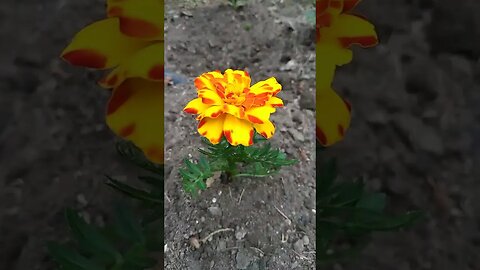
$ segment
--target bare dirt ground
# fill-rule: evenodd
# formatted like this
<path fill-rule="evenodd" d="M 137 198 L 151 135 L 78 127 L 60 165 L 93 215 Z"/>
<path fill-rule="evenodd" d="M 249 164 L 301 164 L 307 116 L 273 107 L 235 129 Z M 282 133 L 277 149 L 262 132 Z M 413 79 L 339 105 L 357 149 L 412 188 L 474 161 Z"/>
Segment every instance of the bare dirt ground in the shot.
<path fill-rule="evenodd" d="M 480 208 L 475 199 L 480 190 L 479 174 L 480 64 L 480 22 L 476 12 L 480 8 L 477 1 L 382 0 L 364 0 L 357 9 L 376 25 L 382 44 L 371 50 L 356 50 L 354 62 L 337 71 L 335 88 L 352 102 L 354 109 L 353 123 L 344 142 L 329 149 L 321 159 L 337 156 L 343 177 L 366 175 L 371 189 L 389 193 L 390 212 L 398 212 L 410 209 L 425 209 L 429 218 L 406 232 L 378 234 L 365 251 L 353 261 L 340 263 L 324 269 L 462 269 L 478 269 L 480 242 Z M 6 0 L 0 7 L 0 127 L 0 269 L 19 270 L 53 270 L 53 264 L 46 254 L 45 241 L 63 239 L 67 234 L 62 210 L 68 205 L 81 210 L 92 222 L 101 223 L 107 220 L 112 193 L 102 185 L 104 173 L 124 178 L 134 175 L 131 168 L 120 160 L 114 150 L 113 137 L 104 124 L 103 115 L 108 94 L 96 86 L 93 79 L 100 74 L 68 66 L 57 58 L 69 40 L 80 28 L 104 16 L 103 1 L 16 1 Z M 267 179 L 262 182 L 250 180 L 228 186 L 217 186 L 202 195 L 200 201 L 191 202 L 181 192 L 172 165 L 166 188 L 172 203 L 165 222 L 169 224 L 178 219 L 179 224 L 166 229 L 167 248 L 166 261 L 172 266 L 184 266 L 183 262 L 197 262 L 188 266 L 198 269 L 217 269 L 233 269 L 247 265 L 254 269 L 312 269 L 308 259 L 302 259 L 296 254 L 294 244 L 306 234 L 309 240 L 303 251 L 307 258 L 313 258 L 314 242 L 312 216 L 304 210 L 314 207 L 308 203 L 315 201 L 312 186 L 285 170 L 279 179 Z M 309 131 L 313 117 L 313 94 L 310 90 L 308 72 L 299 72 L 308 58 L 309 45 L 295 45 L 307 39 L 309 29 L 300 27 L 293 30 L 270 19 L 267 11 L 244 9 L 243 17 L 225 7 L 205 7 L 197 9 L 193 3 L 189 8 L 166 9 L 167 26 L 187 25 L 196 30 L 190 37 L 201 45 L 173 48 L 174 55 L 167 53 L 167 66 L 190 81 L 201 72 L 218 66 L 222 69 L 237 64 L 239 68 L 248 67 L 255 81 L 270 75 L 278 76 L 287 91 L 282 93 L 288 109 L 278 111 L 274 120 L 285 125 L 286 131 L 279 130 L 272 142 L 293 156 L 302 158 L 297 149 L 305 150 L 304 170 L 313 160 L 313 149 L 304 145 L 310 143 L 313 135 L 303 132 L 305 143 L 300 145 L 301 135 L 293 141 L 291 128 L 301 127 Z M 213 11 L 227 15 L 226 22 L 269 21 L 273 31 L 260 31 L 266 24 L 246 26 L 259 35 L 254 36 L 261 50 L 244 49 L 227 64 L 230 49 L 240 48 L 242 35 L 232 37 L 235 42 L 208 44 L 208 39 L 200 40 L 201 25 L 194 27 L 197 22 L 206 23 Z M 166 121 L 184 135 L 177 144 L 192 146 L 183 149 L 179 156 L 192 152 L 199 141 L 190 118 L 175 111 L 194 95 L 188 83 L 169 87 L 166 96 L 173 95 Z M 217 234 L 199 250 L 191 250 L 187 245 L 189 236 L 197 234 L 201 237 L 221 227 L 231 227 L 236 231 Z M 272 205 L 276 205 L 293 221 L 290 228 Z M 177 30 L 178 45 L 188 41 L 184 31 Z M 293 70 L 278 71 L 293 59 L 298 66 Z M 292 15 L 283 8 L 278 10 L 284 20 Z M 225 35 L 229 25 L 220 23 L 217 28 Z M 287 234 L 291 233 L 287 243 L 281 243 L 281 233 Z M 268 46 L 279 54 L 271 57 Z M 244 187 L 241 203 L 236 204 Z M 234 25 L 238 35 L 242 26 Z M 281 31 L 290 31 L 291 39 Z M 167 147 L 177 147 L 168 140 Z M 272 63 L 261 62 L 264 56 Z M 280 236 L 271 237 L 278 229 Z M 223 55 L 215 59 L 213 52 Z"/>

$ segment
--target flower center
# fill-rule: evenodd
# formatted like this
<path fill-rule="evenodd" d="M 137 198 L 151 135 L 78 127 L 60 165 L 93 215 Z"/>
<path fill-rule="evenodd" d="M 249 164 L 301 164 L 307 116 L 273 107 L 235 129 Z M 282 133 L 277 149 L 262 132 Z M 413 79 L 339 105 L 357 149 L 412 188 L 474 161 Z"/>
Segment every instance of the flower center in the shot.
<path fill-rule="evenodd" d="M 225 94 L 224 101 L 225 103 L 237 106 L 241 106 L 246 99 L 246 95 L 245 95 L 249 90 L 250 89 L 246 88 L 242 91 L 240 91 L 239 87 L 236 85 L 232 84 L 228 84 L 226 88 L 225 89 Z"/>

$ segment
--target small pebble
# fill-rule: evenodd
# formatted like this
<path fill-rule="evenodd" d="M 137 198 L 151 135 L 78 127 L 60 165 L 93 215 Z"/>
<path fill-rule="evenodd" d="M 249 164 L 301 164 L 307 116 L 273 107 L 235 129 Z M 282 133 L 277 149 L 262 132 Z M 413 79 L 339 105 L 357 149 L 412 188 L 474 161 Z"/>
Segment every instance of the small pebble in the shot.
<path fill-rule="evenodd" d="M 239 229 L 241 230 L 238 230 L 235 234 L 236 239 L 239 240 L 243 239 L 247 233 L 244 229 Z"/>
<path fill-rule="evenodd" d="M 309 245 L 309 237 L 306 235 L 304 235 L 302 239 L 305 246 Z"/>
<path fill-rule="evenodd" d="M 215 206 L 211 206 L 213 207 L 209 207 L 208 210 L 213 216 L 221 216 L 222 212 L 220 208 Z"/>
<path fill-rule="evenodd" d="M 302 253 L 304 250 L 304 243 L 302 239 L 297 240 L 294 244 L 294 250 L 299 253 Z"/>

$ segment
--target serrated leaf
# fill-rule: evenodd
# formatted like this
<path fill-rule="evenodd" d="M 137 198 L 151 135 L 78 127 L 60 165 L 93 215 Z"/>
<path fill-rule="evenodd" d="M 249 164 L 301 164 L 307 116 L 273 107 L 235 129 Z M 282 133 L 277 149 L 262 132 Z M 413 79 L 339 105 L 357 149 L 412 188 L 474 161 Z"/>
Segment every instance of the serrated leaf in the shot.
<path fill-rule="evenodd" d="M 126 184 L 114 179 L 109 176 L 106 176 L 109 180 L 106 184 L 111 187 L 133 198 L 146 202 L 157 204 L 163 204 L 163 197 L 157 196 L 155 196 L 152 194 L 143 190 L 132 187 Z"/>
<path fill-rule="evenodd" d="M 153 163 L 146 158 L 141 150 L 130 141 L 121 141 L 116 143 L 116 147 L 117 151 L 120 155 L 136 165 L 144 169 L 163 176 L 164 172 L 164 168 L 163 164 L 157 164 Z"/>
<path fill-rule="evenodd" d="M 410 225 L 419 218 L 421 217 L 421 212 L 412 212 L 405 214 L 392 217 L 384 214 L 361 208 L 349 207 L 326 207 L 331 213 L 335 213 L 336 219 L 322 219 L 321 222 L 328 223 L 334 226 L 355 232 L 362 231 L 382 231 L 395 230 Z"/>
<path fill-rule="evenodd" d="M 186 159 L 185 158 L 184 162 L 186 165 L 189 171 L 192 172 L 193 175 L 198 175 L 198 176 L 203 174 L 201 170 L 199 169 L 198 165 Z"/>
<path fill-rule="evenodd" d="M 321 198 L 323 194 L 327 194 L 335 179 L 337 175 L 336 174 L 336 161 L 335 159 L 331 159 L 324 165 L 322 169 L 321 170 L 317 163 L 317 198 Z"/>
<path fill-rule="evenodd" d="M 123 237 L 124 239 L 128 240 L 132 243 L 145 243 L 145 237 L 143 236 L 142 229 L 137 217 L 134 216 L 132 210 L 129 205 L 123 204 L 117 204 L 115 207 L 115 227 L 119 235 Z"/>
<path fill-rule="evenodd" d="M 332 197 L 330 201 L 329 200 L 329 205 L 338 207 L 342 206 L 346 206 L 353 203 L 357 202 L 363 195 L 364 191 L 364 184 L 360 181 L 356 181 L 354 182 L 347 182 L 339 184 L 330 190 Z"/>
<path fill-rule="evenodd" d="M 143 245 L 135 245 L 126 252 L 125 257 L 125 265 L 124 269 L 129 269 L 127 270 L 133 269 L 146 269 L 154 266 L 158 263 L 157 262 L 156 260 L 148 256 L 148 252 L 147 251 Z"/>
<path fill-rule="evenodd" d="M 100 256 L 107 256 L 114 261 L 118 260 L 121 256 L 110 242 L 92 225 L 87 224 L 82 218 L 80 218 L 76 212 L 70 209 L 66 209 L 66 215 L 67 221 L 72 233 L 73 237 L 84 246 L 88 246 L 91 253 Z"/>
<path fill-rule="evenodd" d="M 362 223 L 355 223 L 355 226 L 371 230 L 380 231 L 396 230 L 410 225 L 421 217 L 422 213 L 418 211 L 414 211 L 416 212 L 412 212 L 392 217 L 376 213 L 372 215 L 369 220 L 362 220 Z M 373 216 L 376 214 L 379 216 Z"/>
<path fill-rule="evenodd" d="M 160 177 L 148 176 L 139 176 L 138 179 L 154 187 L 159 188 L 163 187 L 164 182 L 163 179 L 163 175 L 160 179 Z"/>
<path fill-rule="evenodd" d="M 210 166 L 208 162 L 205 157 L 201 156 L 199 161 L 199 165 L 200 165 L 202 169 L 209 171 L 210 170 Z"/>
<path fill-rule="evenodd" d="M 200 179 L 196 181 L 197 187 L 201 189 L 201 190 L 205 190 L 207 188 L 206 183 L 202 180 L 204 179 Z"/>
<path fill-rule="evenodd" d="M 386 195 L 382 193 L 371 193 L 367 194 L 363 194 L 359 201 L 355 204 L 357 208 L 362 208 L 375 212 L 380 213 L 385 209 L 386 203 Z"/>
<path fill-rule="evenodd" d="M 71 270 L 105 270 L 105 267 L 98 265 L 94 262 L 81 255 L 76 251 L 69 248 L 63 245 L 60 245 L 52 242 L 47 245 L 49 252 L 55 261 L 60 265 L 61 265 L 62 269 Z"/>

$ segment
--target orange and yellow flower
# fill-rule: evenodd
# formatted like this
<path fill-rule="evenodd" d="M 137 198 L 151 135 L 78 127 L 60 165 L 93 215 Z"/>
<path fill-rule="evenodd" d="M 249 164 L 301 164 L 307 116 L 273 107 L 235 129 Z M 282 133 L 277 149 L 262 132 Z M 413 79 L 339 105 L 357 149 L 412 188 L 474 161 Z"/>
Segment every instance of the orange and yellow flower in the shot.
<path fill-rule="evenodd" d="M 332 83 L 336 67 L 349 63 L 352 59 L 352 52 L 349 47 L 355 44 L 365 47 L 370 47 L 375 46 L 378 42 L 377 36 L 373 25 L 362 17 L 355 15 L 351 12 L 360 0 L 316 0 L 316 12 L 317 26 L 316 24 L 317 38 L 316 53 L 317 57 L 316 68 L 317 72 L 316 83 L 316 105 L 317 139 L 323 146 L 328 146 L 340 141 L 343 137 L 350 124 L 351 114 L 351 109 L 350 104 L 342 99 L 332 88 Z"/>
<path fill-rule="evenodd" d="M 253 144 L 254 130 L 264 137 L 268 139 L 272 137 L 275 131 L 275 127 L 269 119 L 271 114 L 275 112 L 275 107 L 283 107 L 283 101 L 275 95 L 281 91 L 282 87 L 274 77 L 258 82 L 251 86 L 251 79 L 247 71 L 227 69 L 223 74 L 219 71 L 208 72 L 203 74 L 196 78 L 194 82 L 197 89 L 198 97 L 187 104 L 183 111 L 192 114 L 197 114 L 198 126 L 198 132 L 209 140 L 213 144 L 218 144 L 224 136 L 231 145 L 239 145 L 249 146 Z"/>
<path fill-rule="evenodd" d="M 89 25 L 76 34 L 72 41 L 62 53 L 62 58 L 73 65 L 103 70 L 112 69 L 99 83 L 104 88 L 113 89 L 111 97 L 108 103 L 106 122 L 113 132 L 123 138 L 130 140 L 143 150 L 148 159 L 157 163 L 163 163 L 163 146 L 164 128 L 163 124 L 164 104 L 163 82 L 164 78 L 164 54 L 163 1 L 157 0 L 107 0 L 107 18 L 93 23 Z"/>

